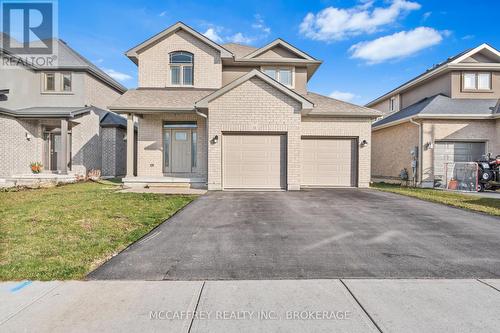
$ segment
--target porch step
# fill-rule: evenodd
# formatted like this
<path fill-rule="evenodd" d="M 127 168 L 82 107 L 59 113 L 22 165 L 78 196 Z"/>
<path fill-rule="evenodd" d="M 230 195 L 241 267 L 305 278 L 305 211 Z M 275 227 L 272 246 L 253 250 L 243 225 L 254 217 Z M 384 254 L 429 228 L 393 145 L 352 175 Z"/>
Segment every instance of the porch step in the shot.
<path fill-rule="evenodd" d="M 174 183 L 149 183 L 147 186 L 150 188 L 190 188 L 191 186 L 191 184 L 186 182 L 178 182 Z"/>

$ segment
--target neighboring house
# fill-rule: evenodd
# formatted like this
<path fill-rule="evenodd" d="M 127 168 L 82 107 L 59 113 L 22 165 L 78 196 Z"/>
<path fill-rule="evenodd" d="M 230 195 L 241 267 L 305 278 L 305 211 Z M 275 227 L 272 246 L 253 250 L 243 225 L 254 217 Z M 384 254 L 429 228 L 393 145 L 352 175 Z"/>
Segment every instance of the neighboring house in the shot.
<path fill-rule="evenodd" d="M 125 175 L 126 119 L 105 109 L 127 89 L 75 51 L 61 40 L 55 40 L 58 45 L 58 66 L 42 68 L 28 65 L 0 66 L 0 89 L 5 89 L 9 92 L 0 95 L 0 177 L 15 178 L 16 176 L 30 174 L 30 162 L 41 162 L 44 166 L 44 173 L 86 175 L 91 170 L 101 170 L 103 176 Z M 0 48 L 0 61 L 13 59 L 12 55 Z"/>
<path fill-rule="evenodd" d="M 383 111 L 386 116 L 373 124 L 372 144 L 372 176 L 374 180 L 394 181 L 399 179 L 400 171 L 405 167 L 412 175 L 412 157 L 409 151 L 416 151 L 417 170 L 415 174 L 418 184 L 425 187 L 442 186 L 445 175 L 445 162 L 464 162 L 476 160 L 486 153 L 500 154 L 500 112 L 499 108 L 500 88 L 500 52 L 486 43 L 475 48 L 460 53 L 369 103 L 365 106 Z"/>
<path fill-rule="evenodd" d="M 235 44 L 219 45 L 180 21 L 125 53 L 138 67 L 139 88 L 127 92 L 110 106 L 111 110 L 128 115 L 129 125 L 138 117 L 137 175 L 133 173 L 134 146 L 129 139 L 126 185 L 142 185 L 150 183 L 180 182 L 213 190 L 232 189 L 279 189 L 298 190 L 303 186 L 351 186 L 368 187 L 370 179 L 371 122 L 373 118 L 381 116 L 378 111 L 340 101 L 307 91 L 307 83 L 321 64 L 318 60 L 280 39 L 259 48 Z"/>

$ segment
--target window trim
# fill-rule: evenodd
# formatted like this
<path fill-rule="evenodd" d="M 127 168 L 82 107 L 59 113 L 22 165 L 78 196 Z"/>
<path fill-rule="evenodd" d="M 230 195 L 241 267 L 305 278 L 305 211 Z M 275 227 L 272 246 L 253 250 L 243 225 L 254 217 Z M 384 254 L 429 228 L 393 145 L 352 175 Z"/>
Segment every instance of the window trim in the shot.
<path fill-rule="evenodd" d="M 169 84 L 170 86 L 181 87 L 194 87 L 194 54 L 190 52 L 181 50 L 176 50 L 178 51 L 173 51 L 169 53 L 169 72 L 170 80 Z M 172 63 L 172 56 L 177 53 L 186 53 L 190 55 L 191 55 L 191 63 Z M 191 67 L 191 84 L 184 84 L 184 68 L 187 67 Z M 172 75 L 172 68 L 174 67 L 178 67 L 179 69 L 179 83 L 175 85 L 172 81 L 173 76 Z"/>
<path fill-rule="evenodd" d="M 295 89 L 295 67 L 293 66 L 279 66 L 281 65 L 275 66 L 269 66 L 265 65 L 267 66 L 261 66 L 261 72 L 262 72 L 267 75 L 264 70 L 268 70 L 271 69 L 275 70 L 276 76 L 276 78 L 271 78 L 273 79 L 287 87 L 291 89 Z M 279 70 L 283 70 L 281 69 L 287 69 L 291 71 L 292 84 L 290 85 L 283 84 L 280 80 Z"/>
<path fill-rule="evenodd" d="M 464 92 L 492 92 L 493 75 L 492 72 L 488 71 L 463 71 L 461 74 L 461 91 Z M 478 85 L 479 83 L 479 74 L 488 74 L 489 76 L 489 88 L 487 89 L 480 89 Z M 475 88 L 465 88 L 465 75 L 467 74 L 473 74 L 475 78 L 475 85 L 474 83 Z"/>
<path fill-rule="evenodd" d="M 56 92 L 56 73 L 54 72 L 43 72 L 42 75 L 42 91 L 45 92 L 52 93 Z M 53 88 L 52 90 L 48 90 L 47 87 L 47 81 L 48 75 L 52 75 L 53 77 L 54 83 Z"/>
<path fill-rule="evenodd" d="M 73 77 L 71 72 L 62 72 L 60 73 L 61 83 L 61 92 L 67 93 L 71 93 L 73 90 Z M 64 90 L 64 77 L 65 75 L 69 75 L 70 79 L 70 90 Z"/>

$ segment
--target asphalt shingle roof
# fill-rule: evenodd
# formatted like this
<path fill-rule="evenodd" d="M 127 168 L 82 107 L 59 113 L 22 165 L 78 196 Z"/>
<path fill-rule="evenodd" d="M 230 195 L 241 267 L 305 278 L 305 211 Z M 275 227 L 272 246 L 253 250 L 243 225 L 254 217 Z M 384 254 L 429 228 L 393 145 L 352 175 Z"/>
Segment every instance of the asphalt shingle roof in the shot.
<path fill-rule="evenodd" d="M 356 116 L 366 116 L 370 117 L 383 115 L 379 111 L 339 100 L 326 96 L 311 92 L 306 92 L 308 93 L 303 95 L 303 96 L 313 103 L 314 107 L 312 111 L 308 113 L 308 115 L 315 116 L 319 116 L 323 115 L 328 116 L 336 115 L 341 116 L 347 116 L 351 115 Z"/>
<path fill-rule="evenodd" d="M 403 119 L 419 115 L 425 116 L 426 115 L 471 115 L 484 116 L 493 115 L 498 112 L 498 99 L 452 99 L 447 96 L 440 94 L 425 98 L 397 112 L 390 114 L 384 118 L 374 123 L 372 127 L 376 127 L 394 122 Z"/>
<path fill-rule="evenodd" d="M 246 45 L 244 45 L 236 43 L 228 43 L 220 45 L 229 51 L 234 54 L 235 58 L 241 58 L 247 55 L 256 50 L 257 50 L 257 48 Z"/>
<path fill-rule="evenodd" d="M 214 92 L 216 89 L 168 88 L 141 88 L 129 90 L 119 98 L 109 107 L 114 110 L 134 108 L 140 109 L 143 108 L 169 108 L 190 109 L 194 109 L 196 102 L 206 96 Z"/>

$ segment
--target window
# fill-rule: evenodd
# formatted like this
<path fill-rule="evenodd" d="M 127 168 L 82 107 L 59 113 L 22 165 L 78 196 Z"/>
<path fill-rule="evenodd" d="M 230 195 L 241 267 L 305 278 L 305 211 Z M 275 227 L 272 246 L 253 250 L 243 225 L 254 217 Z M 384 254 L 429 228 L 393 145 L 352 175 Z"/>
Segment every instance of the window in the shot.
<path fill-rule="evenodd" d="M 196 168 L 197 164 L 197 133 L 194 129 L 192 132 L 192 137 L 191 146 L 192 144 L 191 151 L 191 160 L 192 168 Z"/>
<path fill-rule="evenodd" d="M 187 141 L 187 133 L 185 132 L 176 132 L 175 135 L 175 140 L 178 141 Z"/>
<path fill-rule="evenodd" d="M 395 99 L 393 96 L 390 100 L 390 111 L 394 111 L 395 107 Z"/>
<path fill-rule="evenodd" d="M 171 78 L 171 85 L 179 85 L 192 86 L 194 81 L 193 78 L 193 54 L 183 51 L 177 51 L 169 54 L 169 58 Z"/>
<path fill-rule="evenodd" d="M 262 70 L 265 74 L 276 80 L 284 85 L 289 87 L 292 88 L 293 86 L 293 68 L 289 67 L 264 67 Z"/>
<path fill-rule="evenodd" d="M 491 72 L 468 72 L 463 74 L 463 80 L 462 84 L 463 90 L 491 90 Z"/>
<path fill-rule="evenodd" d="M 55 91 L 55 73 L 44 73 L 44 91 Z"/>
<path fill-rule="evenodd" d="M 72 77 L 71 73 L 63 73 L 62 76 L 62 91 L 69 92 L 72 90 Z"/>
<path fill-rule="evenodd" d="M 491 73 L 478 73 L 478 81 L 477 79 L 478 85 L 478 89 L 481 90 L 490 90 L 491 88 L 490 84 L 491 82 Z"/>

